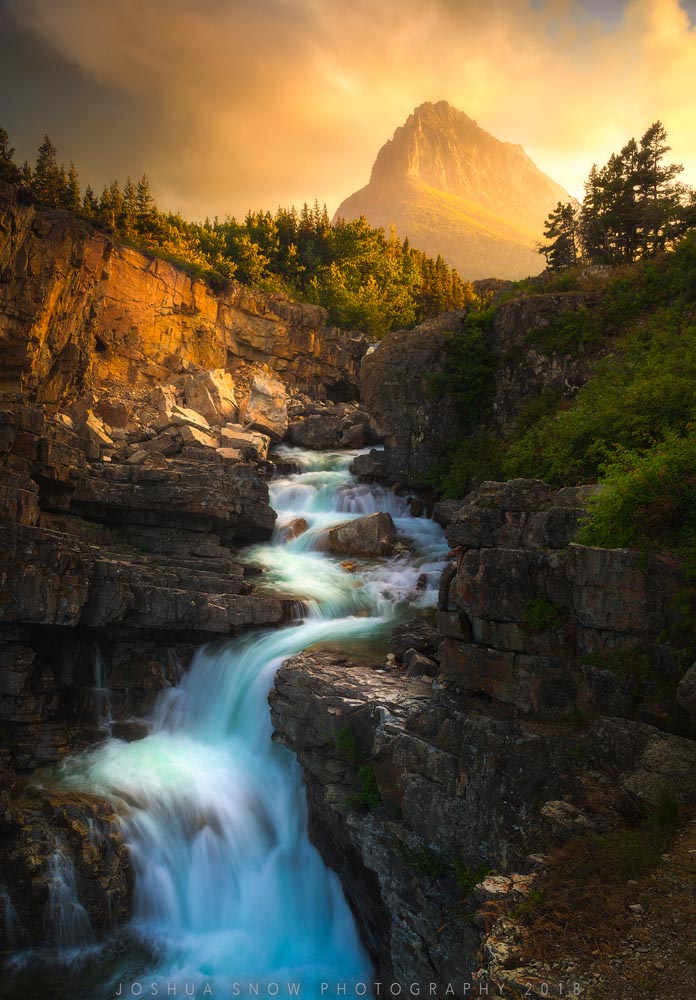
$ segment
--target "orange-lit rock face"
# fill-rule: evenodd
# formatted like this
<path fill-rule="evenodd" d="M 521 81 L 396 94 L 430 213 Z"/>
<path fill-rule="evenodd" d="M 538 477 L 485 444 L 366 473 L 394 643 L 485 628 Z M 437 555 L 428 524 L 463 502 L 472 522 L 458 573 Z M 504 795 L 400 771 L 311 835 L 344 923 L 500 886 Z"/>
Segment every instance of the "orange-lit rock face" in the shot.
<path fill-rule="evenodd" d="M 0 389 L 39 389 L 39 399 L 56 403 L 111 379 L 135 386 L 154 383 L 191 368 L 221 369 L 238 360 L 268 365 L 285 383 L 322 396 L 354 399 L 357 370 L 368 339 L 327 326 L 325 310 L 233 284 L 218 294 L 203 281 L 162 260 L 152 259 L 129 247 L 115 245 L 109 235 L 64 212 L 40 212 L 19 202 L 14 189 L 0 184 L 0 343 L 3 359 Z"/>

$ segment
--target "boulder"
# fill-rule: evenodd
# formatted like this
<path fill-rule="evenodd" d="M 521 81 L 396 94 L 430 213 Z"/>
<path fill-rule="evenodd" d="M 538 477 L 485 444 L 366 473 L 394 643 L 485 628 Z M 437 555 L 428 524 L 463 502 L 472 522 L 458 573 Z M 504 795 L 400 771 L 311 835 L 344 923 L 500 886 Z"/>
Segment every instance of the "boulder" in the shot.
<path fill-rule="evenodd" d="M 359 479 L 368 481 L 386 479 L 387 471 L 387 463 L 384 451 L 376 449 L 372 449 L 368 454 L 362 454 L 357 456 L 353 461 L 350 468 L 351 473 Z"/>
<path fill-rule="evenodd" d="M 240 424 L 229 424 L 220 431 L 222 447 L 226 449 L 237 449 L 244 455 L 250 458 L 263 460 L 267 458 L 271 440 L 269 436 L 255 431 L 245 430 Z"/>
<path fill-rule="evenodd" d="M 267 434 L 275 441 L 281 441 L 284 437 L 288 427 L 288 417 L 285 386 L 282 382 L 267 375 L 257 374 L 252 381 L 249 398 L 243 407 L 240 415 L 244 425 L 249 424 L 254 428 Z"/>
<path fill-rule="evenodd" d="M 327 537 L 327 547 L 329 551 L 364 556 L 387 556 L 393 554 L 396 537 L 396 529 L 390 514 L 380 512 L 353 520 L 329 530 Z"/>
<path fill-rule="evenodd" d="M 412 649 L 428 656 L 434 655 L 441 640 L 437 628 L 421 617 L 397 624 L 392 630 L 389 648 L 396 656 L 397 660 L 403 660 L 407 650 Z"/>
<path fill-rule="evenodd" d="M 196 445 L 208 448 L 217 448 L 218 444 L 217 440 L 205 432 L 191 425 L 183 425 L 181 428 L 181 437 L 184 443 Z"/>
<path fill-rule="evenodd" d="M 84 424 L 81 431 L 81 438 L 87 458 L 91 461 L 99 461 L 103 447 L 114 447 L 114 442 L 110 435 L 109 429 L 99 417 L 89 410 Z"/>
<path fill-rule="evenodd" d="M 211 425 L 219 425 L 229 421 L 236 421 L 238 414 L 238 408 L 234 390 L 234 383 L 230 374 L 223 369 L 215 369 L 186 376 L 184 380 L 184 388 L 187 405 L 205 417 Z"/>
<path fill-rule="evenodd" d="M 157 422 L 158 429 L 162 430 L 172 426 L 192 426 L 199 430 L 206 431 L 210 430 L 210 426 L 207 420 L 199 413 L 191 409 L 179 405 L 175 403 L 171 407 Z"/>
<path fill-rule="evenodd" d="M 414 649 L 409 649 L 404 654 L 403 660 L 406 671 L 408 677 L 419 677 L 423 676 L 434 677 L 438 674 L 438 665 L 436 661 L 426 656 Z"/>

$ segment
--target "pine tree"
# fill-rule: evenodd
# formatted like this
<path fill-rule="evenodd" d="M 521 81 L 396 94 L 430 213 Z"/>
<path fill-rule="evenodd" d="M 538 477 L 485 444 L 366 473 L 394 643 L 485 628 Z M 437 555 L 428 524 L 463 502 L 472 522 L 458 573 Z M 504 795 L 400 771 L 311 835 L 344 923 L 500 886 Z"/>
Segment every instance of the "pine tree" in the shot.
<path fill-rule="evenodd" d="M 578 251 L 577 242 L 577 228 L 575 211 L 571 203 L 564 204 L 559 201 L 555 209 L 549 216 L 544 227 L 544 234 L 547 244 L 538 250 L 546 257 L 547 267 L 551 270 L 558 270 L 574 266 L 577 262 Z"/>
<path fill-rule="evenodd" d="M 139 232 L 143 234 L 150 234 L 155 231 L 157 223 L 157 210 L 155 202 L 150 190 L 149 182 L 145 174 L 143 174 L 137 185 L 136 194 L 136 227 Z"/>
<path fill-rule="evenodd" d="M 20 172 L 13 160 L 15 150 L 9 145 L 9 136 L 7 132 L 4 128 L 0 127 L 0 179 L 12 183 L 17 183 L 20 178 Z"/>
<path fill-rule="evenodd" d="M 137 190 L 129 175 L 123 190 L 123 205 L 122 218 L 120 224 L 120 228 L 125 234 L 130 235 L 136 230 L 137 224 L 138 209 L 137 202 Z"/>
<path fill-rule="evenodd" d="M 62 170 L 61 180 L 62 186 L 61 206 L 77 214 L 81 209 L 81 195 L 78 175 L 74 163 L 71 163 L 66 175 Z"/>
<path fill-rule="evenodd" d="M 33 189 L 38 201 L 47 205 L 56 206 L 60 204 L 62 189 L 61 169 L 57 162 L 57 151 L 47 134 L 43 136 L 43 141 L 38 150 L 36 164 L 33 176 Z"/>
<path fill-rule="evenodd" d="M 99 213 L 99 202 L 91 185 L 89 183 L 86 188 L 82 204 L 82 213 L 91 218 L 96 218 Z"/>

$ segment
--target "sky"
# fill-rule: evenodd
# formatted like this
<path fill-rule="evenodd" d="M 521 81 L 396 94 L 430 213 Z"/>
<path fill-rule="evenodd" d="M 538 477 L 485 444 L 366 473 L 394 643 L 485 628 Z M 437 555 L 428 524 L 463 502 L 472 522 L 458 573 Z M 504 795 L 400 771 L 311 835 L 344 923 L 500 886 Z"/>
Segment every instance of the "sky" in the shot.
<path fill-rule="evenodd" d="M 638 137 L 658 118 L 668 130 L 672 160 L 686 165 L 682 180 L 696 185 L 696 0 L 349 0 L 69 0 L 0 0 L 0 124 L 9 132 L 19 160 L 33 160 L 46 131 L 66 164 L 74 160 L 83 183 L 90 181 L 97 190 L 113 179 L 148 175 L 159 206 L 198 219 L 318 201 L 333 213 L 342 199 L 367 183 L 378 149 L 419 103 L 446 100 L 499 139 L 521 144 L 539 167 L 579 198 L 592 162 L 603 163 L 632 136 Z"/>

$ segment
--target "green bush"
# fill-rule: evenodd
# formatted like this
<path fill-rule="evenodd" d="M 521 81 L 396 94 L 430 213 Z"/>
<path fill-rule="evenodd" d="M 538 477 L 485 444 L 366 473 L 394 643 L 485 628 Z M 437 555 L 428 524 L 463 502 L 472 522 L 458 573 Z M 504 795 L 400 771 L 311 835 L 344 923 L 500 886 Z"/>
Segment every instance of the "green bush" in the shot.
<path fill-rule="evenodd" d="M 581 544 L 609 547 L 667 548 L 679 551 L 692 563 L 696 562 L 696 435 L 692 432 L 684 437 L 667 430 L 663 439 L 644 453 L 627 449 L 618 449 L 613 460 L 605 463 L 602 469 L 604 475 L 602 488 L 590 499 L 588 517 L 581 527 L 578 539 Z"/>

